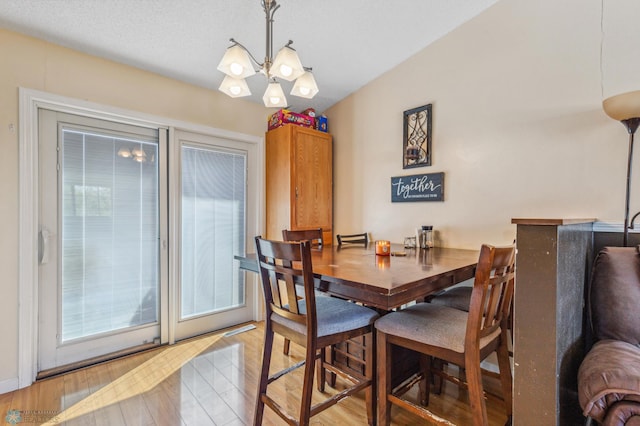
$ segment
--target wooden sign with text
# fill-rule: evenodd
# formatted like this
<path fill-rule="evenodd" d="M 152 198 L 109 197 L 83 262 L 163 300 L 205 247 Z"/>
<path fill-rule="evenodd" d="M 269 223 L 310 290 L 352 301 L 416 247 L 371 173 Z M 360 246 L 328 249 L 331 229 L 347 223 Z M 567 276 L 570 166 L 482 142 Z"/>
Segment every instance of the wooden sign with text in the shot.
<path fill-rule="evenodd" d="M 444 172 L 434 173 L 395 177 L 391 177 L 391 202 L 397 202 L 434 201 L 444 201 Z"/>

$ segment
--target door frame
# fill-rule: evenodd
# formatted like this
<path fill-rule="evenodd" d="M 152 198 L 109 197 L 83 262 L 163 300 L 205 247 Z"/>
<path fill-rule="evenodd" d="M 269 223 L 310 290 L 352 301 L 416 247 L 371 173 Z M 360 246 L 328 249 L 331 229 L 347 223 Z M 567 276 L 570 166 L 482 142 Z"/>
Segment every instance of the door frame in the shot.
<path fill-rule="evenodd" d="M 264 139 L 260 137 L 214 128 L 98 104 L 26 88 L 19 87 L 19 248 L 18 271 L 19 275 L 18 316 L 18 388 L 29 386 L 34 382 L 37 374 L 38 336 L 38 222 L 39 195 L 38 146 L 38 109 L 43 108 L 61 112 L 149 127 L 169 128 L 169 144 L 172 145 L 173 128 L 255 144 L 257 170 L 255 182 L 247 182 L 255 186 L 255 227 L 259 235 L 264 230 L 264 181 L 259 177 L 264 176 Z M 250 275 L 246 278 L 246 286 L 251 285 L 254 292 L 258 292 L 258 280 Z M 258 319 L 262 313 L 257 300 L 253 307 L 254 319 Z M 162 339 L 172 345 L 173 340 L 164 332 Z M 169 204 L 169 215 L 174 214 L 175 205 Z M 246 247 L 251 247 L 249 235 Z M 174 241 L 170 232 L 168 241 Z M 169 254 L 170 259 L 173 251 L 170 247 Z M 169 311 L 167 318 L 173 317 Z"/>

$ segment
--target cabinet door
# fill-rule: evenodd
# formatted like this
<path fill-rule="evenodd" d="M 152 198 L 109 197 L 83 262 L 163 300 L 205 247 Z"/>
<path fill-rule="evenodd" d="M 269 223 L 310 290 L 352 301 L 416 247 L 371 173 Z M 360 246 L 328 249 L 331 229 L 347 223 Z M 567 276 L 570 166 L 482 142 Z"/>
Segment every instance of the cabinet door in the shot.
<path fill-rule="evenodd" d="M 295 185 L 295 199 L 293 204 L 292 219 L 294 228 L 308 228 L 321 227 L 325 230 L 330 230 L 332 226 L 332 155 L 331 136 L 326 134 L 320 134 L 300 130 L 294 137 L 294 163 L 293 177 Z"/>

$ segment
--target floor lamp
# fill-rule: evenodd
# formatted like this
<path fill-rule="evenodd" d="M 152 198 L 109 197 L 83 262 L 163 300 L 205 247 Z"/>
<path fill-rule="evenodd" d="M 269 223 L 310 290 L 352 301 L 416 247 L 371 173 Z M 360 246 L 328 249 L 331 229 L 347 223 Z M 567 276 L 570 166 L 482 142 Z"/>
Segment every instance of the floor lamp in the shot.
<path fill-rule="evenodd" d="M 640 90 L 616 95 L 608 98 L 603 101 L 603 109 L 608 116 L 616 120 L 621 121 L 627 130 L 629 135 L 629 143 L 626 186 L 625 211 L 623 237 L 623 244 L 626 248 L 628 244 L 629 216 L 629 206 L 632 164 L 634 137 L 635 132 L 640 124 Z"/>

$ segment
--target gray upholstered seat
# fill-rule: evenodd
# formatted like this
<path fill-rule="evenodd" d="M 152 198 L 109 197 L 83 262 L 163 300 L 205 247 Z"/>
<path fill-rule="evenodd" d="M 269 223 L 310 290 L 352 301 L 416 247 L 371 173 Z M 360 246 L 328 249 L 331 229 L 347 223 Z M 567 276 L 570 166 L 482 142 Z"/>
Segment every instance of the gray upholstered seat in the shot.
<path fill-rule="evenodd" d="M 468 312 L 472 291 L 472 287 L 466 286 L 456 286 L 441 293 L 430 299 L 430 303 L 438 305 L 447 306 L 463 311 Z"/>
<path fill-rule="evenodd" d="M 376 312 L 370 309 L 342 299 L 330 297 L 319 297 L 315 298 L 317 314 L 317 333 L 319 337 L 340 333 L 370 325 L 372 325 L 379 316 Z M 273 315 L 272 320 L 302 334 L 306 334 L 306 325 L 302 323 L 293 321 L 281 316 Z M 298 300 L 299 310 L 301 314 L 306 314 L 306 302 L 303 300 Z"/>
<path fill-rule="evenodd" d="M 463 354 L 467 324 L 468 313 L 458 309 L 426 303 L 419 303 L 405 309 L 390 313 L 379 319 L 376 323 L 376 329 L 384 333 L 413 340 L 424 344 L 448 349 Z M 480 338 L 480 345 L 481 349 L 496 338 L 502 332 L 498 327 L 490 335 Z"/>

